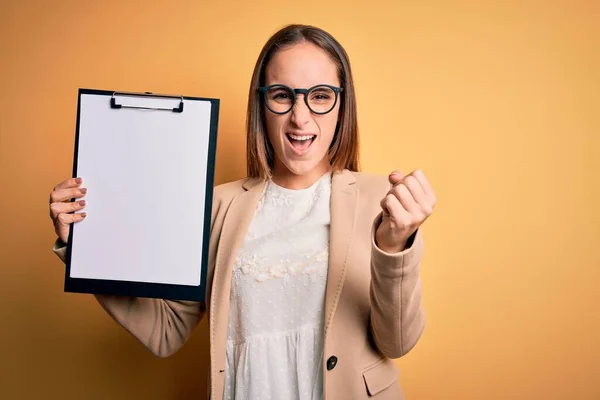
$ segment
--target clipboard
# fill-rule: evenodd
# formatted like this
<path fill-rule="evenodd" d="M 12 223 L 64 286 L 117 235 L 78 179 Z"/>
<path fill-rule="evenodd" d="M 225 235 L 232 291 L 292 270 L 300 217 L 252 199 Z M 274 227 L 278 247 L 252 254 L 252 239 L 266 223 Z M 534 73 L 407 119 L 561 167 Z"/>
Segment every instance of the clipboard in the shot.
<path fill-rule="evenodd" d="M 82 221 L 71 225 L 66 254 L 64 292 L 159 298 L 175 300 L 205 301 L 219 109 L 219 99 L 186 96 L 87 89 L 79 89 L 73 168 L 73 177 L 83 177 L 82 187 L 87 188 L 85 212 L 88 216 Z"/>

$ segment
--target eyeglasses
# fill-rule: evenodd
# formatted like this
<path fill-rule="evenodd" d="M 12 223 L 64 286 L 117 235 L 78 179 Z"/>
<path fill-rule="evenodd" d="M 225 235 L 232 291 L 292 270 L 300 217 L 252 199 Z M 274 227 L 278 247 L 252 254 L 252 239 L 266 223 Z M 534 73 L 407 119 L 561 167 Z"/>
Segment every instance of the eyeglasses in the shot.
<path fill-rule="evenodd" d="M 333 86 L 325 84 L 316 85 L 308 89 L 293 89 L 287 86 L 280 84 L 276 84 L 263 87 L 257 89 L 263 94 L 263 98 L 268 109 L 275 114 L 285 114 L 292 110 L 297 100 L 297 94 L 303 94 L 305 103 L 311 112 L 321 115 L 326 114 L 333 110 L 338 100 L 339 93 L 343 91 L 343 88 Z"/>

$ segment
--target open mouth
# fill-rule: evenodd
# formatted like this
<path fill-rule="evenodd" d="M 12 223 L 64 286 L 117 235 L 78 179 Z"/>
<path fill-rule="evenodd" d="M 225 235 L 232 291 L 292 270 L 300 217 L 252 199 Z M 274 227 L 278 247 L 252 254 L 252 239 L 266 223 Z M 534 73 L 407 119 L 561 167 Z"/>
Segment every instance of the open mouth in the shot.
<path fill-rule="evenodd" d="M 303 151 L 309 148 L 314 141 L 317 135 L 299 135 L 287 133 L 286 135 L 291 144 L 293 148 L 299 151 Z"/>

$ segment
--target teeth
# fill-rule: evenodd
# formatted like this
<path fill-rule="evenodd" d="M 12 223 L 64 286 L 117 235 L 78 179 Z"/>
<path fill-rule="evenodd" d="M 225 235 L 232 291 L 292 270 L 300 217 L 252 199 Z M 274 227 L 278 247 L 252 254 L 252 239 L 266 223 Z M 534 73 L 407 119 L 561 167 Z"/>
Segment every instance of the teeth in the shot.
<path fill-rule="evenodd" d="M 315 137 L 317 135 L 306 135 L 298 136 L 300 135 L 289 134 L 290 137 L 295 140 L 302 141 L 309 140 Z"/>

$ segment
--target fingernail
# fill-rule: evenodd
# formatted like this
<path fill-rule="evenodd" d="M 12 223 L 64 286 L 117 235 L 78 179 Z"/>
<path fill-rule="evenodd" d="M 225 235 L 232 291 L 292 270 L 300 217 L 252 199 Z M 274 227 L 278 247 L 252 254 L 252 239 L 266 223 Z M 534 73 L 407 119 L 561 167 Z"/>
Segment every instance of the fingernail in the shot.
<path fill-rule="evenodd" d="M 87 188 L 83 188 L 81 189 L 80 189 L 82 193 L 85 193 L 83 194 L 87 193 Z"/>
<path fill-rule="evenodd" d="M 86 201 L 84 200 L 82 200 L 78 203 L 82 206 L 85 206 L 86 205 Z"/>
<path fill-rule="evenodd" d="M 82 182 L 82 178 L 78 177 L 79 178 L 75 178 L 77 179 L 75 180 L 77 184 L 83 183 Z"/>
<path fill-rule="evenodd" d="M 83 212 L 82 214 L 81 212 L 82 218 L 85 218 L 87 215 L 87 213 Z"/>

